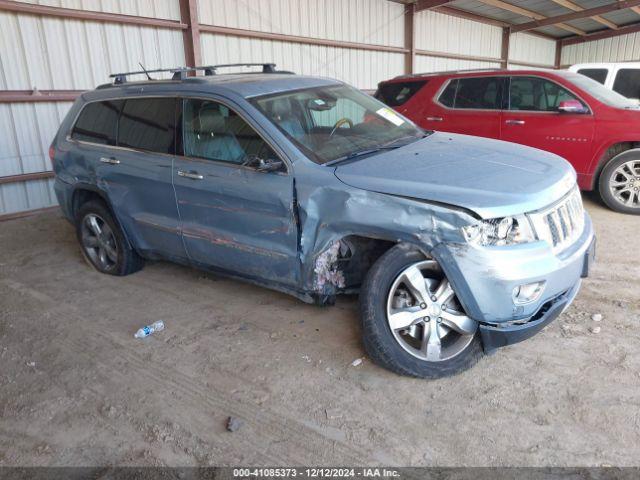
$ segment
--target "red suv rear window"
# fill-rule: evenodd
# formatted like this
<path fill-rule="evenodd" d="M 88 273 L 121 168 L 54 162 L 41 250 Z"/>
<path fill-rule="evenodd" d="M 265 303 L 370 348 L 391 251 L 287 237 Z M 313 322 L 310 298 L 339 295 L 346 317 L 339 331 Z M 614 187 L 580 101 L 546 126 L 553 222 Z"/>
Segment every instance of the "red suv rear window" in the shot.
<path fill-rule="evenodd" d="M 375 98 L 383 102 L 392 107 L 403 105 L 405 103 L 427 83 L 427 80 L 414 80 L 412 81 L 386 83 L 381 85 L 375 94 Z"/>

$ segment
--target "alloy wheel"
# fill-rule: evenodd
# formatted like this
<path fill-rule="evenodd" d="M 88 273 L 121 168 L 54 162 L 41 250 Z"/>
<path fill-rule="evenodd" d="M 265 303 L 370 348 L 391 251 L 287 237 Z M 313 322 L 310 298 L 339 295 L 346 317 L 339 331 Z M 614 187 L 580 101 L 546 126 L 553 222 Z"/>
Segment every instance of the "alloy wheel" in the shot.
<path fill-rule="evenodd" d="M 115 236 L 112 230 L 102 217 L 94 213 L 90 213 L 84 217 L 82 222 L 81 233 L 82 246 L 86 254 L 95 266 L 102 271 L 109 271 L 114 269 L 118 261 L 118 249 Z"/>
<path fill-rule="evenodd" d="M 609 179 L 609 188 L 616 201 L 627 207 L 636 208 L 640 208 L 640 160 L 632 160 L 623 163 L 616 168 Z"/>
<path fill-rule="evenodd" d="M 388 293 L 387 302 L 387 321 L 395 339 L 403 349 L 418 359 L 430 362 L 439 362 L 451 359 L 463 352 L 472 341 L 478 326 L 477 322 L 466 315 L 458 300 L 449 282 L 437 263 L 432 260 L 426 260 L 411 265 L 401 272 L 394 281 Z"/>

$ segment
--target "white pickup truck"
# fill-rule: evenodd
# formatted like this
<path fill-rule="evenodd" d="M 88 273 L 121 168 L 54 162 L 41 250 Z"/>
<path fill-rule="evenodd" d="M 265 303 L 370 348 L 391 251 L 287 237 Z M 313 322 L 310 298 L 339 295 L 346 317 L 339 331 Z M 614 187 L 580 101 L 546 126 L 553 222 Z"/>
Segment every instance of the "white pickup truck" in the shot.
<path fill-rule="evenodd" d="M 607 88 L 616 92 L 640 104 L 640 62 L 622 62 L 620 63 L 588 63 L 572 65 L 568 70 L 582 74 L 597 81 L 602 84 Z"/>

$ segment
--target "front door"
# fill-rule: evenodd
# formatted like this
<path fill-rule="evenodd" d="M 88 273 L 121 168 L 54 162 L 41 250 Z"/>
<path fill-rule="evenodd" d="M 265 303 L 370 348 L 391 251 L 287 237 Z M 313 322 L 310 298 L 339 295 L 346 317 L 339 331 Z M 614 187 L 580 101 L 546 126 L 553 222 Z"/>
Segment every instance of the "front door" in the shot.
<path fill-rule="evenodd" d="M 230 273 L 291 285 L 296 284 L 298 275 L 297 248 L 297 231 L 293 201 L 293 178 L 285 163 L 278 171 L 259 171 L 255 166 L 261 160 L 281 160 L 265 140 L 237 113 L 225 104 L 213 100 L 187 99 L 183 103 L 182 128 L 183 156 L 177 157 L 174 169 L 174 182 L 181 222 L 182 235 L 189 257 L 195 264 L 220 268 Z"/>
<path fill-rule="evenodd" d="M 587 172 L 592 154 L 591 150 L 595 125 L 592 113 L 559 113 L 558 108 L 561 101 L 579 100 L 587 110 L 589 108 L 585 103 L 565 88 L 550 80 L 539 77 L 513 76 L 510 81 L 508 110 L 503 111 L 502 122 L 502 140 L 531 146 L 557 154 L 570 162 L 579 174 Z"/>

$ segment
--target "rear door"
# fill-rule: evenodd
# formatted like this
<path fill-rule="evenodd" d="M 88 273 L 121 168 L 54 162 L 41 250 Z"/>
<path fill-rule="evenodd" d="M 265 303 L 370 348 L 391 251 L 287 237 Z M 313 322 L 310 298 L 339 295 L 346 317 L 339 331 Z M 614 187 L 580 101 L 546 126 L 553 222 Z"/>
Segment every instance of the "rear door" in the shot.
<path fill-rule="evenodd" d="M 78 141 L 78 153 L 84 156 L 93 165 L 97 186 L 107 194 L 116 215 L 136 247 L 148 253 L 180 258 L 186 256 L 178 230 L 178 214 L 172 184 L 172 168 L 175 140 L 175 110 L 176 100 L 172 98 L 135 98 L 124 100 L 113 100 L 88 104 L 83 110 L 72 132 L 72 139 Z"/>
<path fill-rule="evenodd" d="M 510 80 L 508 110 L 504 111 L 502 119 L 502 139 L 508 141 L 538 148 L 557 154 L 571 162 L 578 173 L 586 173 L 592 154 L 591 147 L 593 140 L 595 121 L 592 113 L 559 113 L 558 108 L 561 101 L 578 100 L 588 109 L 588 105 L 576 95 L 557 83 L 545 78 L 530 76 L 513 76 Z"/>
<path fill-rule="evenodd" d="M 282 159 L 254 128 L 228 104 L 208 99 L 184 99 L 182 121 L 183 155 L 177 158 L 174 170 L 174 182 L 180 215 L 183 238 L 189 257 L 195 264 L 220 268 L 228 272 L 289 285 L 297 284 L 298 263 L 297 258 L 297 229 L 294 211 L 293 176 L 288 170 L 285 163 L 280 171 L 263 172 L 244 164 L 260 159 Z"/>
<path fill-rule="evenodd" d="M 480 77 L 451 79 L 439 92 L 425 113 L 425 117 L 420 123 L 423 128 L 493 138 L 500 138 L 500 110 L 502 106 L 505 78 L 498 76 L 484 76 Z"/>

